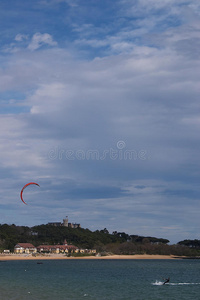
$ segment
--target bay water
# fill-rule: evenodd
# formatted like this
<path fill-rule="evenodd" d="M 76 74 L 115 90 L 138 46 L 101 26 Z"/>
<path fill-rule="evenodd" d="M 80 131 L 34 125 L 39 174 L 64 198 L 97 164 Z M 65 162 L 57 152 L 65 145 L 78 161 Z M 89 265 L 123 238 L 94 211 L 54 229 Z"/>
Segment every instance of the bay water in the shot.
<path fill-rule="evenodd" d="M 55 299 L 60 300 L 86 299 L 103 300 L 158 300 L 200 299 L 200 260 L 191 259 L 185 260 L 180 259 L 168 260 L 147 260 L 143 259 L 139 260 L 115 260 L 111 259 L 105 260 L 102 259 L 98 260 L 81 259 L 73 260 L 44 260 L 0 261 L 0 300 L 44 300 L 46 299 L 51 300 Z M 162 285 L 164 279 L 170 277 L 170 284 Z"/>

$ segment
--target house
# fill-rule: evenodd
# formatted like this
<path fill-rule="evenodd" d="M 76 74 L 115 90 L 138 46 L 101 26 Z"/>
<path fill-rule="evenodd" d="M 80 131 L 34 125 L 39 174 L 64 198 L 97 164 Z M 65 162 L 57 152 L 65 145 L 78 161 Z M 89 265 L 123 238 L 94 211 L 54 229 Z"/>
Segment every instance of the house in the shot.
<path fill-rule="evenodd" d="M 33 245 L 30 243 L 17 243 L 19 244 L 15 245 L 14 249 L 14 253 L 19 254 L 24 253 L 28 254 L 32 253 L 36 253 L 37 252 L 37 248 Z"/>
<path fill-rule="evenodd" d="M 10 250 L 5 249 L 4 251 L 3 249 L 3 253 L 6 254 L 10 254 Z"/>
<path fill-rule="evenodd" d="M 96 254 L 96 249 L 80 249 L 80 253 L 91 254 Z"/>
<path fill-rule="evenodd" d="M 80 248 L 79 253 L 84 254 L 96 254 L 96 249 L 81 249 Z"/>
<path fill-rule="evenodd" d="M 40 245 L 37 247 L 37 251 L 41 253 L 43 252 L 54 253 L 58 254 L 61 253 L 67 253 L 71 252 L 69 253 L 75 252 L 76 254 L 79 250 L 79 248 L 73 245 Z"/>

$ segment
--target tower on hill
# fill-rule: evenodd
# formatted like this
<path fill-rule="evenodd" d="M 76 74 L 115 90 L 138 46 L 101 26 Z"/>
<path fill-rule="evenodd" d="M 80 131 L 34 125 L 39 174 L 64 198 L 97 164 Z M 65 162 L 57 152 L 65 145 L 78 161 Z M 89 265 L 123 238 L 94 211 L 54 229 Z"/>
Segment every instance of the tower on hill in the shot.
<path fill-rule="evenodd" d="M 64 227 L 68 227 L 68 217 L 67 215 L 65 219 L 63 219 L 63 225 Z"/>

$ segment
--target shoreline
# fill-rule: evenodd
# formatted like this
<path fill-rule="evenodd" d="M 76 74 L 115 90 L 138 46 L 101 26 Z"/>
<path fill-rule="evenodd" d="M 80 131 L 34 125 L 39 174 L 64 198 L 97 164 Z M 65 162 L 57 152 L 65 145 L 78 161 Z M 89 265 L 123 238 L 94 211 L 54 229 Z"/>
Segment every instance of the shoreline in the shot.
<path fill-rule="evenodd" d="M 6 255 L 2 254 L 1 256 L 0 254 L 0 261 L 21 260 L 61 260 L 73 260 L 82 259 L 97 260 L 116 259 L 136 259 L 134 260 L 143 259 L 157 259 L 155 260 L 162 259 L 181 259 L 185 257 L 179 256 L 181 257 L 170 255 L 145 255 L 147 254 L 139 255 L 118 255 L 98 256 L 93 256 L 73 257 L 67 257 L 66 255 L 60 254 L 41 255 L 35 256 L 24 254 L 12 254 Z"/>

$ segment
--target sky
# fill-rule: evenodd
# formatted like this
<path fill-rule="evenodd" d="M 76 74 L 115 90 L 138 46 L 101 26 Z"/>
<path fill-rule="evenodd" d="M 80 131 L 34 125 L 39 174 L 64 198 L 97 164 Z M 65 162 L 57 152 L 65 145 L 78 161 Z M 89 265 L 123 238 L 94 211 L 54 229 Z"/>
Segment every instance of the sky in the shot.
<path fill-rule="evenodd" d="M 199 0 L 21 0 L 1 0 L 0 7 L 0 182 L 0 223 L 32 226 L 55 221 L 60 222 L 66 215 L 71 223 L 80 223 L 83 228 L 88 228 L 93 231 L 107 228 L 111 234 L 114 231 L 166 238 L 175 243 L 184 239 L 200 239 L 199 229 L 200 225 L 200 162 L 199 158 L 200 100 L 200 5 Z M 40 186 L 32 185 L 25 189 L 23 195 L 26 206 L 20 199 L 20 191 L 27 182 L 37 182 Z"/>

